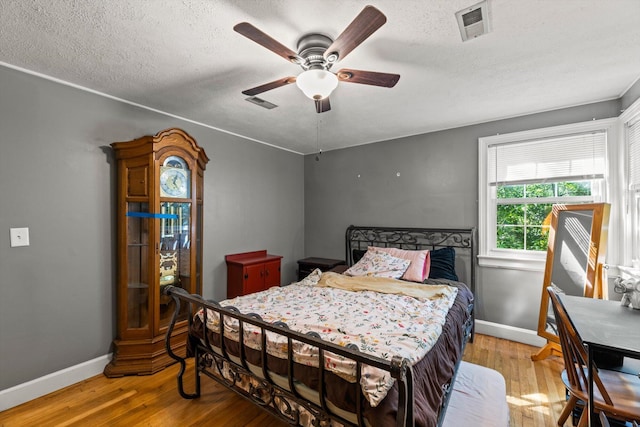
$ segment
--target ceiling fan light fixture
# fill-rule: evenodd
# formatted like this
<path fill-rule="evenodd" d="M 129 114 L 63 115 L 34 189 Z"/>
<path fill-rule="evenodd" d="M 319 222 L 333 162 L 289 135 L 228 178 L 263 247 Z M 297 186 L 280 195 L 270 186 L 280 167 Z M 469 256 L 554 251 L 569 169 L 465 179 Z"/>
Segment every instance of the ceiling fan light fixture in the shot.
<path fill-rule="evenodd" d="M 296 82 L 297 86 L 301 89 L 306 96 L 314 100 L 323 99 L 329 96 L 333 90 L 338 86 L 338 77 L 334 74 L 324 69 L 312 69 L 310 70 L 306 70 L 297 77 Z"/>

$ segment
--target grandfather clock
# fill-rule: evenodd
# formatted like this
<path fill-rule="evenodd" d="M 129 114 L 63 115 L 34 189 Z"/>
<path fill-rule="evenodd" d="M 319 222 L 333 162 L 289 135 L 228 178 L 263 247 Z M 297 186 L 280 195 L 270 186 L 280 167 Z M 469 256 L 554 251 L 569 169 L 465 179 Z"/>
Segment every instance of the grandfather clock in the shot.
<path fill-rule="evenodd" d="M 174 128 L 130 141 L 111 143 L 117 162 L 117 274 L 116 282 L 117 302 L 117 337 L 114 341 L 114 353 L 112 361 L 105 367 L 104 374 L 109 377 L 137 374 L 141 375 L 152 374 L 175 362 L 166 354 L 164 338 L 174 310 L 174 301 L 169 297 L 162 295 L 161 288 L 167 285 L 179 286 L 191 293 L 202 294 L 203 175 L 208 159 L 203 149 L 186 132 Z M 187 317 L 191 314 L 183 307 L 172 335 L 175 353 L 184 354 L 186 349 Z"/>

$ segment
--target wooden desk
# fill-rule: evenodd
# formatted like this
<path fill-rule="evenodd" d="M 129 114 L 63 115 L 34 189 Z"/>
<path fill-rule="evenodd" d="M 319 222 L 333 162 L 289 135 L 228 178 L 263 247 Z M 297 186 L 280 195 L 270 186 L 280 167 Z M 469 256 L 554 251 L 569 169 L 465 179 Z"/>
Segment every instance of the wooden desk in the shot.
<path fill-rule="evenodd" d="M 588 348 L 589 399 L 588 403 L 589 417 L 589 426 L 595 425 L 592 421 L 596 419 L 593 404 L 593 355 L 597 350 L 619 353 L 631 358 L 640 359 L 640 310 L 624 307 L 617 301 L 603 300 L 559 294 L 559 298 L 576 330 Z"/>

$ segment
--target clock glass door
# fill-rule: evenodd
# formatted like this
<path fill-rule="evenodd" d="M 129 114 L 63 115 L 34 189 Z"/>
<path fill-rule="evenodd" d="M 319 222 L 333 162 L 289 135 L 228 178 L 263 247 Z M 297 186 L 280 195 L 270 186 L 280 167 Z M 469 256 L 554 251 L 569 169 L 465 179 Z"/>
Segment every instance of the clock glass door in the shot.
<path fill-rule="evenodd" d="M 148 275 L 149 249 L 149 214 L 148 203 L 127 203 L 127 310 L 126 314 L 127 320 L 126 324 L 129 329 L 149 328 L 149 279 Z"/>
<path fill-rule="evenodd" d="M 159 282 L 160 286 L 171 285 L 185 289 L 191 293 L 195 291 L 191 287 L 191 258 L 190 254 L 191 248 L 191 203 L 179 202 L 160 202 L 160 208 L 161 212 L 160 221 Z M 160 327 L 166 327 L 169 323 L 174 310 L 174 301 L 169 297 L 161 295 L 160 300 Z M 187 307 L 183 306 L 180 315 L 180 320 L 186 319 Z"/>
<path fill-rule="evenodd" d="M 202 249 L 203 245 L 202 238 L 202 234 L 203 226 L 202 228 L 203 216 L 203 206 L 201 201 L 197 202 L 196 215 L 196 240 L 195 244 L 192 248 L 196 251 L 195 256 L 196 268 L 194 276 L 195 276 L 195 282 L 192 283 L 193 288 L 193 292 L 202 294 L 202 261 L 203 255 Z"/>

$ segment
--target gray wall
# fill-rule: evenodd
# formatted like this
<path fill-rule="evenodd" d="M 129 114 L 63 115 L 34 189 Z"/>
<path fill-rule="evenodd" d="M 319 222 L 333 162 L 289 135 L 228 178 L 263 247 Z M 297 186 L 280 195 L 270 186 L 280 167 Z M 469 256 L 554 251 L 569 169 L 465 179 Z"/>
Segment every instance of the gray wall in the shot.
<path fill-rule="evenodd" d="M 0 390 L 13 386 L 109 353 L 115 334 L 115 225 L 114 221 L 115 177 L 112 154 L 106 146 L 115 141 L 125 141 L 172 127 L 182 128 L 196 139 L 211 159 L 205 172 L 204 265 L 204 296 L 222 300 L 226 295 L 225 253 L 265 249 L 283 256 L 283 283 L 291 282 L 295 276 L 296 260 L 303 256 L 304 165 L 302 156 L 273 148 L 6 68 L 0 68 Z M 11 227 L 29 227 L 31 246 L 10 248 L 9 231 Z"/>
<path fill-rule="evenodd" d="M 344 258 L 344 231 L 349 224 L 363 225 L 429 227 L 478 227 L 478 138 L 493 135 L 619 116 L 620 100 L 615 100 L 420 135 L 323 153 L 319 162 L 314 155 L 305 156 L 305 256 Z M 478 304 L 477 319 L 532 330 L 537 329 L 543 273 L 489 268 L 479 268 L 476 293 Z"/>
<path fill-rule="evenodd" d="M 626 92 L 621 98 L 621 108 L 622 110 L 626 109 L 633 104 L 636 100 L 640 98 L 640 77 Z"/>

